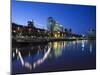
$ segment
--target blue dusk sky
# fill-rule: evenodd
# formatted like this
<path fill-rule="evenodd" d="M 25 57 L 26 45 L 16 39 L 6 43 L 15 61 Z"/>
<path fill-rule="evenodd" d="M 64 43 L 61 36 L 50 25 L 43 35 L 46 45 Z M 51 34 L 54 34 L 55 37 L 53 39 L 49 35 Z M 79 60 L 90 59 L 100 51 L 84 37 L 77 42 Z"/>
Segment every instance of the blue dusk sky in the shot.
<path fill-rule="evenodd" d="M 12 3 L 12 22 L 23 25 L 27 25 L 27 21 L 32 20 L 32 18 L 35 23 L 35 26 L 39 28 L 46 28 L 47 26 L 47 20 L 49 16 L 53 17 L 56 21 L 62 25 L 63 25 L 64 28 L 69 28 L 67 29 L 71 28 L 72 30 L 72 32 L 80 34 L 84 34 L 91 28 L 96 29 L 96 6 L 88 6 L 78 5 L 62 4 L 55 4 L 47 3 L 31 2 L 15 1 L 13 0 Z"/>

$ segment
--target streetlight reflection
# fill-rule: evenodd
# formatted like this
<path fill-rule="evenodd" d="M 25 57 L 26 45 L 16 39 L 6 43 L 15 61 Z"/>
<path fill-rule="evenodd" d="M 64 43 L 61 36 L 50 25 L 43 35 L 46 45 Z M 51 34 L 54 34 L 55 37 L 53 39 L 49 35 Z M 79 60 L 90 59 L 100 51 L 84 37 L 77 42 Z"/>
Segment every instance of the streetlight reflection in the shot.
<path fill-rule="evenodd" d="M 40 59 L 33 63 L 33 67 L 35 68 L 36 66 L 41 64 L 46 60 L 50 53 L 51 49 L 50 47 L 49 47 L 47 52 L 44 54 L 43 58 Z"/>
<path fill-rule="evenodd" d="M 90 44 L 90 53 L 92 53 L 92 44 Z"/>
<path fill-rule="evenodd" d="M 82 51 L 84 51 L 85 44 L 85 40 L 82 40 L 82 44 L 81 48 L 82 46 Z"/>
<path fill-rule="evenodd" d="M 24 61 L 23 57 L 22 57 L 21 53 L 17 48 L 16 50 L 16 54 L 19 56 L 16 56 L 20 59 L 22 66 L 29 68 L 31 71 L 32 67 L 32 64 L 28 62 Z M 48 57 L 50 53 L 51 49 L 51 47 L 48 47 L 48 51 L 44 54 L 43 58 L 39 59 L 35 62 L 33 64 L 33 68 L 34 68 L 39 65 L 43 63 Z M 29 54 L 30 56 L 30 53 Z"/>

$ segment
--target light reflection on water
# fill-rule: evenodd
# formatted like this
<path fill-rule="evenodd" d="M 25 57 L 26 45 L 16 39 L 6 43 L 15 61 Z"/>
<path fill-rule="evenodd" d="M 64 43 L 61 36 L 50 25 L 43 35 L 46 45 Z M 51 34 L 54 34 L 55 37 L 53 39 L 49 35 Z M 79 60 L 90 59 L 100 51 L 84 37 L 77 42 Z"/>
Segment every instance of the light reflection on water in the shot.
<path fill-rule="evenodd" d="M 41 65 L 45 65 L 47 67 L 48 65 L 46 64 L 50 64 L 51 60 L 53 62 L 52 66 L 53 65 L 57 63 L 58 65 L 59 61 L 61 62 L 66 65 L 66 64 L 70 64 L 68 63 L 66 63 L 67 59 L 66 61 L 66 58 L 70 58 L 70 56 L 67 54 L 71 52 L 72 55 L 73 53 L 72 57 L 72 59 L 75 59 L 77 58 L 73 57 L 73 55 L 79 55 L 80 57 L 79 58 L 81 59 L 80 53 L 81 55 L 81 52 L 84 52 L 85 55 L 85 50 L 87 54 L 88 50 L 90 54 L 91 52 L 92 54 L 93 48 L 95 51 L 95 42 L 86 40 L 78 40 L 76 41 L 65 41 L 55 42 L 51 42 L 45 45 L 39 45 L 35 46 L 31 45 L 30 47 L 30 45 L 26 47 L 12 48 L 14 49 L 12 53 L 12 72 L 15 73 L 20 73 L 35 72 L 34 70 L 36 69 L 34 68 L 38 69 L 39 67 L 42 68 L 40 67 L 44 67 Z M 31 71 L 26 71 L 26 70 L 24 71 L 25 68 L 29 69 Z M 65 61 L 65 63 L 59 60 L 63 60 L 62 59 Z M 48 68 L 49 71 L 53 71 L 52 70 Z M 40 72 L 42 71 L 39 68 L 39 73 Z M 90 58 L 93 58 L 89 56 L 87 56 Z M 95 52 L 94 50 L 94 55 L 95 53 Z M 73 64 L 76 65 L 78 64 Z M 76 50 L 76 54 L 75 52 Z M 89 63 L 88 61 L 87 63 Z M 93 65 L 95 65 L 94 63 Z M 36 73 L 37 72 L 38 72 L 37 70 Z M 95 56 L 94 57 L 95 59 Z M 71 59 L 69 60 L 70 61 Z M 19 69 L 16 69 L 17 68 Z"/>

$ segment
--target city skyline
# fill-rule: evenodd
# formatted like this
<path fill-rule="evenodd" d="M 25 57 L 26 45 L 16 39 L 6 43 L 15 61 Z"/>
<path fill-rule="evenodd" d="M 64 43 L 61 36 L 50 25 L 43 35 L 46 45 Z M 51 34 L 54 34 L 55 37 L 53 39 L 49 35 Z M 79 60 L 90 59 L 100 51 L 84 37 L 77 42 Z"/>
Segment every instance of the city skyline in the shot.
<path fill-rule="evenodd" d="M 25 25 L 27 25 L 27 21 L 33 19 L 35 23 L 35 26 L 39 28 L 46 28 L 47 26 L 47 21 L 48 17 L 52 16 L 50 17 L 52 17 L 65 28 L 71 29 L 69 28 L 71 28 L 73 32 L 80 34 L 85 34 L 88 30 L 89 29 L 91 28 L 96 29 L 96 7 L 94 6 L 89 6 L 77 5 L 61 4 L 53 4 L 47 3 L 31 2 L 25 2 L 13 1 L 12 4 L 12 22 L 14 22 L 18 24 Z"/>

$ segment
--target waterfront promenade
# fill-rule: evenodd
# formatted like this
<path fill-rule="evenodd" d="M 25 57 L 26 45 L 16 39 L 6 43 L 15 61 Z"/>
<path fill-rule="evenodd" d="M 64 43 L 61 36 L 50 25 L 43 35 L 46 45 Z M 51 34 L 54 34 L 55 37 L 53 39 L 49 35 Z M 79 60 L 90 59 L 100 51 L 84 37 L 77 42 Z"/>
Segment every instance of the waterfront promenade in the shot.
<path fill-rule="evenodd" d="M 57 41 L 68 41 L 81 40 L 88 40 L 90 38 L 77 37 L 61 37 L 57 38 L 53 37 L 37 37 L 29 36 L 31 37 L 27 36 L 19 36 L 15 37 L 12 37 L 13 42 L 16 43 L 43 43 Z"/>

